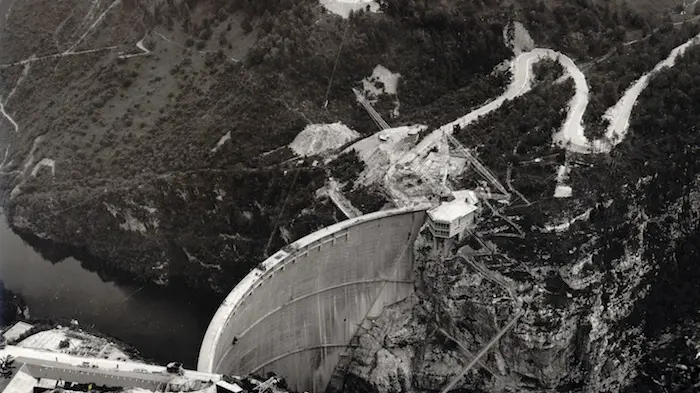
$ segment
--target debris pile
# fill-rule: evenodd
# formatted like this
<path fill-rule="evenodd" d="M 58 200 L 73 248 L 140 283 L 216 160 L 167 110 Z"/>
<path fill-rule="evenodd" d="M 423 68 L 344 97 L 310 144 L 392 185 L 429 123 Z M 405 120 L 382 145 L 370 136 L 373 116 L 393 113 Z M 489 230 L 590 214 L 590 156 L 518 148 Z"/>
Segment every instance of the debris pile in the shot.
<path fill-rule="evenodd" d="M 289 146 L 298 156 L 308 156 L 319 155 L 337 149 L 360 137 L 359 133 L 351 129 L 339 122 L 328 124 L 315 124 L 309 125 L 300 132 Z"/>

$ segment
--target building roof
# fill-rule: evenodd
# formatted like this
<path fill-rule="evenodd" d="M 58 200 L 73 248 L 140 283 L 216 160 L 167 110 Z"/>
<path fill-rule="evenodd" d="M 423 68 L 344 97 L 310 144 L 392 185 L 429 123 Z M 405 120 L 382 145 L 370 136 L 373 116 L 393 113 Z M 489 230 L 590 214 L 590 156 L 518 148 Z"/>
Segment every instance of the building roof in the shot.
<path fill-rule="evenodd" d="M 21 321 L 16 323 L 10 328 L 3 333 L 3 338 L 6 340 L 14 340 L 20 337 L 24 333 L 33 327 L 32 325 Z"/>
<path fill-rule="evenodd" d="M 232 384 L 221 380 L 216 383 L 216 385 L 221 387 L 229 391 L 230 392 L 237 393 L 243 391 L 243 389 L 237 384 Z"/>
<path fill-rule="evenodd" d="M 46 378 L 40 378 L 37 385 L 38 388 L 53 389 L 57 386 L 58 381 L 54 379 Z"/>
<path fill-rule="evenodd" d="M 427 211 L 432 220 L 437 221 L 450 222 L 465 216 L 477 210 L 478 209 L 477 202 L 478 200 L 474 192 L 470 190 L 462 190 L 451 193 L 456 198 L 451 201 L 442 203 L 438 206 Z"/>
<path fill-rule="evenodd" d="M 29 373 L 25 372 L 25 368 L 23 366 L 14 376 L 8 384 L 3 391 L 3 393 L 32 393 L 34 388 L 37 384 L 37 379 L 31 376 Z"/>

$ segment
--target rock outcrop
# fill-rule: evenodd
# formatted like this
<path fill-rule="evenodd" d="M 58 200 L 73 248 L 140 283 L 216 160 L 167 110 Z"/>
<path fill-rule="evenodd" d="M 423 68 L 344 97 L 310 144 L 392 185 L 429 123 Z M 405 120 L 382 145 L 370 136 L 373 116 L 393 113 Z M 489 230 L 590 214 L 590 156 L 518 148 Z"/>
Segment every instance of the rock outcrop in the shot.
<path fill-rule="evenodd" d="M 660 267 L 673 262 L 672 258 L 657 259 L 653 251 L 672 249 L 690 228 L 699 227 L 691 218 L 698 212 L 697 185 L 688 195 L 693 202 L 692 212 L 681 209 L 679 200 L 659 215 L 649 216 L 641 203 L 634 202 L 639 195 L 627 195 L 607 206 L 601 205 L 595 208 L 590 221 L 576 224 L 558 237 L 585 239 L 571 248 L 570 259 L 556 263 L 545 255 L 537 265 L 520 263 L 501 243 L 497 256 L 464 255 L 445 258 L 417 249 L 417 291 L 411 298 L 388 309 L 360 339 L 346 384 L 349 391 L 382 393 L 432 391 L 447 385 L 515 313 L 521 306 L 525 313 L 516 324 L 456 386 L 482 392 L 621 392 L 639 373 L 640 359 L 649 352 L 655 339 L 646 335 L 645 320 L 655 315 L 640 316 L 650 294 Z M 663 228 L 665 236 L 659 236 L 659 223 L 676 222 Z M 580 235 L 583 231 L 596 234 L 587 238 Z"/>

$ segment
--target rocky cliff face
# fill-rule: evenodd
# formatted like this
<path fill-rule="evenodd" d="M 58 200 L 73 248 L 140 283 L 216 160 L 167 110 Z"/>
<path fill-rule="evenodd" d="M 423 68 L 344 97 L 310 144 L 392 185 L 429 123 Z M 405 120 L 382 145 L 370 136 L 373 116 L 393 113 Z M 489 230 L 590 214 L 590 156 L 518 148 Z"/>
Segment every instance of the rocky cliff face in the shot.
<path fill-rule="evenodd" d="M 381 392 L 434 391 L 447 385 L 517 311 L 523 310 L 524 314 L 515 325 L 456 386 L 472 391 L 495 392 L 620 392 L 645 371 L 639 361 L 656 347 L 656 336 L 647 329 L 648 320 L 659 317 L 644 311 L 652 297 L 664 295 L 650 290 L 662 280 L 657 272 L 676 262 L 670 250 L 699 225 L 692 219 L 698 212 L 698 183 L 687 195 L 693 202 L 691 211 L 681 208 L 681 202 L 673 203 L 662 214 L 648 215 L 641 203 L 634 202 L 636 197 L 630 194 L 606 207 L 603 203 L 595 209 L 590 219 L 556 235 L 562 239 L 576 237 L 584 239 L 567 251 L 571 259 L 556 262 L 542 254 L 538 265 L 520 263 L 501 246 L 497 256 L 481 256 L 462 251 L 461 256 L 440 257 L 419 246 L 417 266 L 419 277 L 416 293 L 409 299 L 391 307 L 362 337 L 345 385 L 352 392 Z M 662 249 L 666 258 L 658 258 Z"/>

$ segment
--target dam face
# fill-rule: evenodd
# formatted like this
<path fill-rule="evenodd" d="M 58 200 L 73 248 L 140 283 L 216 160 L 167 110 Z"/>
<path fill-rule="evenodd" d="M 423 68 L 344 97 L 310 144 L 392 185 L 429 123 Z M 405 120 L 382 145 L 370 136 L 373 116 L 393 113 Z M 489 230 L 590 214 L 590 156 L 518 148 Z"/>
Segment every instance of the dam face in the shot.
<path fill-rule="evenodd" d="M 253 373 L 265 376 L 270 371 L 285 379 L 291 389 L 319 393 L 325 391 L 335 371 L 348 362 L 351 351 L 350 343 L 365 319 L 379 315 L 385 306 L 401 300 L 413 292 L 413 244 L 425 219 L 427 206 L 417 206 L 374 213 L 351 219 L 317 231 L 287 246 L 270 257 L 245 277 L 224 300 L 208 327 L 199 355 L 198 370 L 223 374 L 244 375 Z"/>

